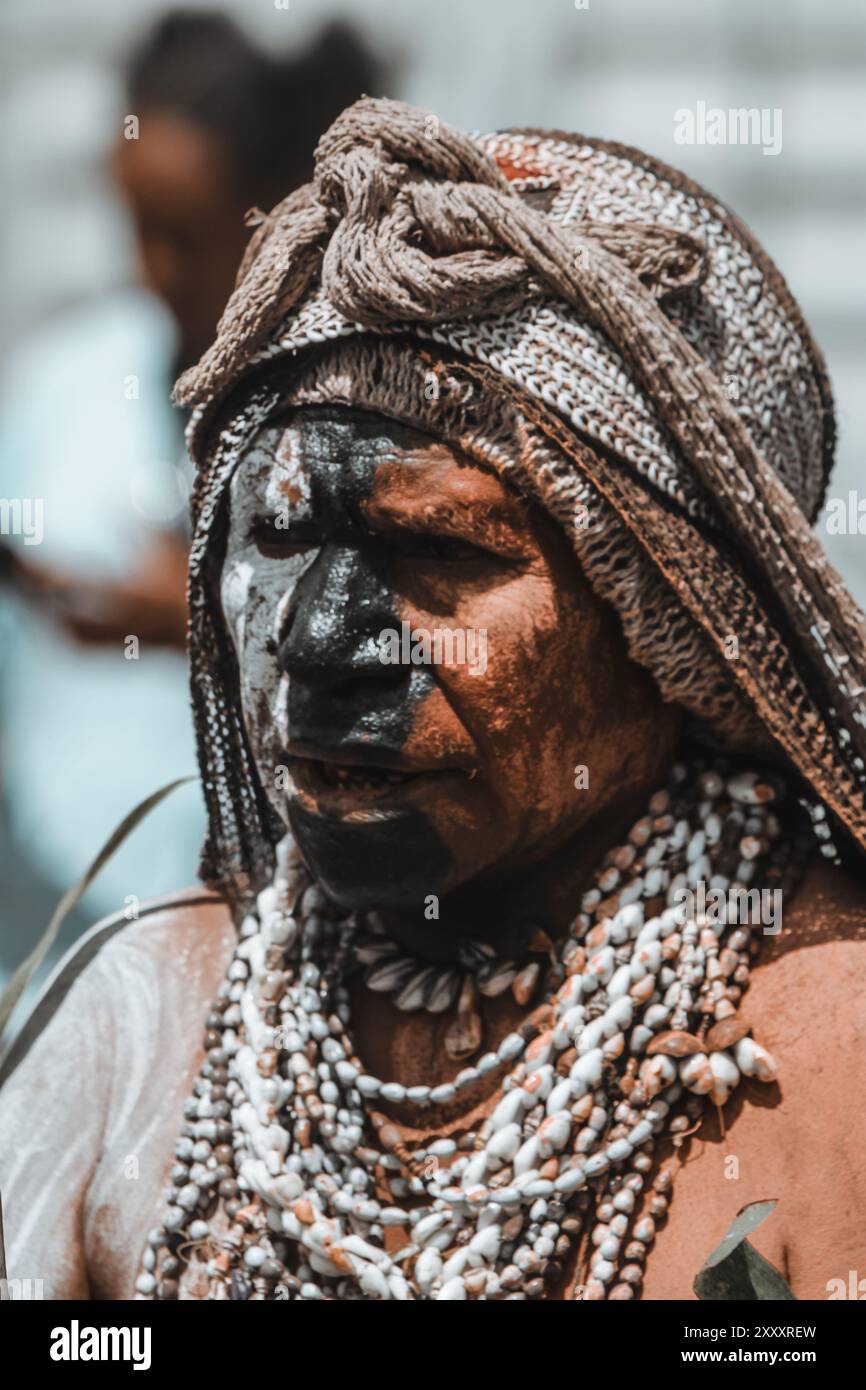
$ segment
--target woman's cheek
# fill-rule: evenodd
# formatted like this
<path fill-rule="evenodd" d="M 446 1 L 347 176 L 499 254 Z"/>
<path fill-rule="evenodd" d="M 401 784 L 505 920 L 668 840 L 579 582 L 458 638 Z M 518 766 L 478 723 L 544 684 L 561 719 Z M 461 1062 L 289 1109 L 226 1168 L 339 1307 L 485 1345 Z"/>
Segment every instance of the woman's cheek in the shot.
<path fill-rule="evenodd" d="M 249 591 L 253 576 L 253 566 L 249 560 L 241 556 L 227 562 L 223 569 L 220 588 L 220 596 L 223 615 L 234 645 L 239 666 L 243 667 L 247 615 L 249 598 Z"/>
<path fill-rule="evenodd" d="M 558 619 L 555 596 L 543 578 L 528 573 L 461 606 L 456 619 L 466 631 L 466 649 L 473 659 L 467 663 L 464 684 L 469 694 L 499 706 L 500 718 L 523 721 L 537 697 L 549 689 L 554 657 L 561 654 L 563 643 L 558 634 Z"/>

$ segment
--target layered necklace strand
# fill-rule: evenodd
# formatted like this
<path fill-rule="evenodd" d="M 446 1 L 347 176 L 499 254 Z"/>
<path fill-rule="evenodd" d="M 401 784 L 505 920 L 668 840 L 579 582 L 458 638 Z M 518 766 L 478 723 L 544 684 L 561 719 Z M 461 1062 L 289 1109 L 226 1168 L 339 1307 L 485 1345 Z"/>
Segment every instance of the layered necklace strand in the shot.
<path fill-rule="evenodd" d="M 788 892 L 798 871 L 794 842 L 780 826 L 781 783 L 716 761 L 674 766 L 667 788 L 656 793 L 624 843 L 607 853 L 567 937 L 552 956 L 540 1001 L 516 1031 L 442 1085 L 385 1083 L 365 1070 L 352 1042 L 348 979 L 378 936 L 369 921 L 337 914 L 287 841 L 280 847 L 274 882 L 258 896 L 205 1026 L 205 1061 L 188 1103 L 161 1225 L 151 1232 L 136 1287 L 138 1298 L 196 1297 L 220 1299 L 531 1299 L 559 1295 L 579 1238 L 590 1220 L 590 1273 L 574 1297 L 627 1299 L 639 1296 L 648 1251 L 668 1208 L 672 1172 L 652 1170 L 660 1137 L 684 1135 L 700 1117 L 708 1100 L 721 1108 L 743 1076 L 774 1081 L 776 1064 L 737 1013 L 762 932 L 761 920 L 742 920 L 741 908 L 768 891 Z M 504 1072 L 494 1109 L 475 1129 L 410 1148 L 381 1105 L 429 1107 L 448 1103 L 489 1073 Z M 519 963 L 486 960 L 480 978 L 517 978 Z M 409 1241 L 393 1254 L 386 1253 L 384 1231 L 406 1227 Z M 409 1002 L 423 1007 L 439 976 L 427 974 Z M 390 983 L 405 994 L 409 968 L 404 960 Z M 431 968 L 415 961 L 413 979 Z"/>

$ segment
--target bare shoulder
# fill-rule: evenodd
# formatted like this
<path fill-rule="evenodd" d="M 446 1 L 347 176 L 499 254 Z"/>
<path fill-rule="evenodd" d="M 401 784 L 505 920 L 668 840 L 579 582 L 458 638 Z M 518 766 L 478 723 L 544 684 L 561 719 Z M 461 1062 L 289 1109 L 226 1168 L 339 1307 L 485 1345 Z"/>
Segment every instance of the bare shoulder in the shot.
<path fill-rule="evenodd" d="M 226 902 L 214 893 L 193 888 L 141 904 L 135 919 L 111 918 L 93 930 L 97 942 L 104 933 L 103 943 L 99 949 L 99 973 L 108 980 L 111 992 L 123 997 L 148 992 L 154 1007 L 198 1015 L 217 991 L 236 943 L 236 930 Z"/>
<path fill-rule="evenodd" d="M 94 933 L 106 932 L 108 937 L 102 949 L 108 955 L 127 950 L 139 951 L 157 960 L 195 957 L 203 952 L 206 957 L 215 957 L 232 946 L 235 939 L 235 929 L 228 906 L 223 898 L 205 889 L 192 887 L 163 897 L 143 902 L 131 918 L 119 913 L 96 926 Z"/>
<path fill-rule="evenodd" d="M 82 940 L 59 969 L 61 988 L 64 975 L 73 979 L 94 967 L 114 984 L 124 985 L 126 994 L 136 986 L 153 988 L 174 997 L 179 982 L 183 981 L 183 996 L 191 1001 L 203 999 L 215 993 L 237 938 L 229 908 L 223 898 L 204 889 L 190 888 L 140 904 L 132 918 L 121 912 L 97 924 Z"/>
<path fill-rule="evenodd" d="M 785 926 L 789 933 L 794 932 L 809 945 L 820 939 L 841 939 L 854 938 L 866 942 L 866 863 L 861 877 L 835 867 L 816 855 L 809 865 L 789 904 L 784 909 Z"/>
<path fill-rule="evenodd" d="M 758 1003 L 762 1015 L 772 1012 L 778 1029 L 786 1036 L 800 1036 L 805 1025 L 830 1024 L 845 1031 L 825 1042 L 862 1044 L 866 1018 L 863 995 L 866 990 L 866 882 L 817 859 L 807 869 L 797 890 L 783 907 L 779 932 L 765 937 L 744 1006 L 749 1017 Z"/>
<path fill-rule="evenodd" d="M 655 1253 L 648 1266 L 645 1297 L 660 1299 L 692 1297 L 691 1278 L 745 1204 L 775 1197 L 778 1208 L 751 1241 L 784 1275 L 799 1299 L 826 1299 L 835 1279 L 847 1280 L 849 1270 L 862 1269 L 866 1235 L 866 1110 L 859 1101 L 866 1086 L 866 886 L 819 860 L 808 867 L 796 893 L 782 904 L 781 931 L 765 937 L 740 1008 L 758 1041 L 771 1051 L 778 1067 L 778 1082 L 769 1086 L 746 1078 L 725 1107 L 724 1120 L 709 1111 L 676 1180 L 669 1222 L 659 1233 Z"/>
<path fill-rule="evenodd" d="M 222 898 L 201 888 L 191 888 L 140 904 L 132 919 L 122 912 L 100 921 L 78 940 L 54 970 L 32 1010 L 0 1062 L 0 1086 L 5 1083 L 57 1017 L 70 1019 L 97 1002 L 118 1014 L 145 994 L 164 1009 L 200 1009 L 216 992 L 236 942 L 236 932 L 228 906 Z"/>
<path fill-rule="evenodd" d="M 769 1189 L 778 1183 L 780 1231 L 784 1231 L 787 1269 L 798 1297 L 826 1298 L 830 1280 L 842 1278 L 861 1261 L 866 1235 L 866 1111 L 860 1102 L 866 1083 L 866 885 L 821 861 L 809 867 L 790 905 L 784 904 L 781 932 L 768 939 L 742 1006 L 757 1038 L 771 1050 L 778 1064 L 779 1085 L 771 1095 L 756 1085 L 749 1086 L 755 1105 L 771 1107 L 744 1118 Z"/>

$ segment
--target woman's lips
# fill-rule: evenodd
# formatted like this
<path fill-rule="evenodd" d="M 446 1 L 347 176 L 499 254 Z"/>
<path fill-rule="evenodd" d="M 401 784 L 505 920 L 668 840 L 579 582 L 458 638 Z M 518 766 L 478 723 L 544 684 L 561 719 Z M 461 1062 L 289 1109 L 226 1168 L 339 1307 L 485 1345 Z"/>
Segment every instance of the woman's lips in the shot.
<path fill-rule="evenodd" d="M 342 763 L 334 760 L 334 754 L 326 758 L 294 757 L 289 759 L 288 764 L 296 791 L 302 802 L 311 808 L 341 810 L 360 809 L 413 801 L 432 793 L 440 795 L 454 786 L 467 783 L 468 772 L 453 767 L 435 768 L 403 768 L 378 764 L 372 761 Z"/>

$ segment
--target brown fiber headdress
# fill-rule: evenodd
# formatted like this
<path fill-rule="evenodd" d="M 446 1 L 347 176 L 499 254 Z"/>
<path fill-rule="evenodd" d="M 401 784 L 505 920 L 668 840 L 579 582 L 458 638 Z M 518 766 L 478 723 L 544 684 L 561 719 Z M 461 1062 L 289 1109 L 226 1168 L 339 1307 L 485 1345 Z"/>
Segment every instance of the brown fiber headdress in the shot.
<path fill-rule="evenodd" d="M 492 462 L 541 499 L 569 531 L 591 577 L 619 609 L 633 655 L 654 669 L 665 694 L 710 719 L 730 738 L 760 725 L 860 847 L 866 847 L 864 782 L 866 645 L 863 617 L 809 529 L 823 501 L 834 445 L 833 405 L 820 356 L 783 279 L 741 223 L 700 187 L 636 150 L 558 132 L 516 131 L 469 137 L 402 103 L 366 98 L 344 112 L 318 144 L 315 181 L 278 205 L 257 227 L 211 350 L 178 384 L 176 400 L 195 407 L 188 438 L 198 469 L 190 579 L 192 682 L 210 827 L 206 874 L 238 884 L 266 872 L 274 833 L 243 734 L 231 651 L 214 601 L 215 543 L 230 471 L 260 425 L 280 403 L 328 398 L 371 406 L 422 423 Z M 589 532 L 574 522 L 580 501 L 596 504 Z"/>

